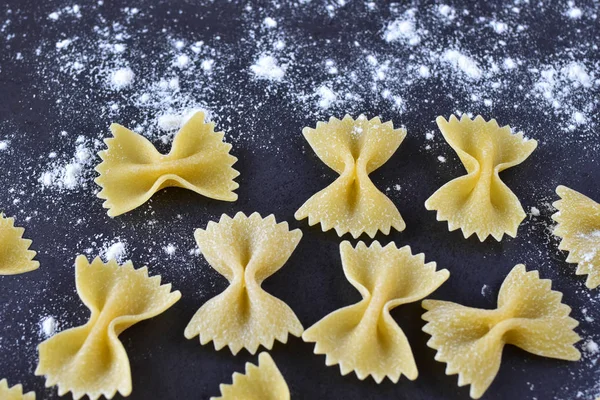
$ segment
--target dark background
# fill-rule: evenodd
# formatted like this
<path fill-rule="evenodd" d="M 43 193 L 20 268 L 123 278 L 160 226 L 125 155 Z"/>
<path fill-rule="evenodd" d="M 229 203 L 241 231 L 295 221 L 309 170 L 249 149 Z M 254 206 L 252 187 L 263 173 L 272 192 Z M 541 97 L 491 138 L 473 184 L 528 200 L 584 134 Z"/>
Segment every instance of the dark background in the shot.
<path fill-rule="evenodd" d="M 24 226 L 42 267 L 24 275 L 0 277 L 0 377 L 36 392 L 39 398 L 58 398 L 55 388 L 44 389 L 44 377 L 34 377 L 41 319 L 48 314 L 57 318 L 60 330 L 85 323 L 88 313 L 75 292 L 73 259 L 87 248 L 100 252 L 100 242 L 117 236 L 128 243 L 127 256 L 139 267 L 145 265 L 182 293 L 182 299 L 164 314 L 131 327 L 120 336 L 130 358 L 133 383 L 132 399 L 206 398 L 219 395 L 219 383 L 230 383 L 232 374 L 258 358 L 243 351 L 237 355 L 183 338 L 183 330 L 196 310 L 228 284 L 202 257 L 187 254 L 194 247 L 193 230 L 227 212 L 272 214 L 305 234 L 287 265 L 263 284 L 265 290 L 289 304 L 306 328 L 328 313 L 361 298 L 343 276 L 338 249 L 341 238 L 292 217 L 303 202 L 337 177 L 317 158 L 300 134 L 302 128 L 334 115 L 365 113 L 406 126 L 409 134 L 393 157 L 370 177 L 381 190 L 399 183 L 401 191 L 386 191 L 406 220 L 407 230 L 375 237 L 381 242 L 407 246 L 451 272 L 449 280 L 430 296 L 475 307 L 494 308 L 496 294 L 506 274 L 519 262 L 553 280 L 553 288 L 562 292 L 584 340 L 600 340 L 598 292 L 585 289 L 583 277 L 577 277 L 551 234 L 551 206 L 556 186 L 561 183 L 600 201 L 597 84 L 581 100 L 595 104 L 587 125 L 565 133 L 566 119 L 516 86 L 494 96 L 493 108 L 472 102 L 464 86 L 438 72 L 403 92 L 408 108 L 400 113 L 379 97 L 368 95 L 369 82 L 357 82 L 362 100 L 323 111 L 298 103 L 291 90 L 308 90 L 320 77 L 306 65 L 322 61 L 322 55 L 335 56 L 341 65 L 351 65 L 362 53 L 351 44 L 355 39 L 377 52 L 396 51 L 399 62 L 416 49 L 387 49 L 381 38 L 382 28 L 394 15 L 394 8 L 379 2 L 377 12 L 367 12 L 364 2 L 333 3 L 259 2 L 245 3 L 147 2 L 136 0 L 108 1 L 103 5 L 81 3 L 83 17 L 48 23 L 47 14 L 74 3 L 60 1 L 4 0 L 0 12 L 10 22 L 2 28 L 0 60 L 0 140 L 9 139 L 10 148 L 0 155 L 0 209 Z M 224 129 L 238 161 L 239 200 L 234 203 L 217 202 L 184 190 L 166 189 L 136 210 L 111 220 L 94 194 L 98 188 L 88 179 L 85 186 L 73 191 L 42 190 L 38 179 L 49 151 L 70 152 L 76 135 L 98 140 L 109 136 L 107 126 L 114 121 L 131 127 L 150 116 L 127 99 L 127 91 L 116 94 L 105 89 L 94 71 L 72 78 L 61 73 L 61 56 L 55 54 L 54 42 L 76 35 L 78 46 L 93 46 L 89 32 L 98 24 L 108 25 L 117 19 L 129 29 L 127 56 L 140 81 L 169 64 L 163 50 L 166 32 L 189 41 L 202 40 L 221 50 L 223 66 L 212 79 L 225 78 L 211 90 L 194 93 L 212 110 L 218 129 Z M 425 132 L 437 131 L 434 118 L 460 109 L 515 126 L 541 143 L 526 162 L 503 173 L 502 178 L 520 199 L 527 213 L 533 205 L 541 210 L 540 217 L 526 217 L 519 229 L 518 237 L 480 243 L 475 236 L 465 240 L 460 231 L 452 232 L 422 205 L 439 186 L 463 173 L 462 164 L 437 133 L 433 143 L 437 152 L 425 151 Z M 325 367 L 323 355 L 312 355 L 313 345 L 292 337 L 287 344 L 276 343 L 271 353 L 288 384 L 293 399 L 467 399 L 469 388 L 457 388 L 457 376 L 445 376 L 445 364 L 434 361 L 435 352 L 426 346 L 420 302 L 395 308 L 392 314 L 410 341 L 419 371 L 418 380 L 376 383 L 370 378 L 360 382 L 353 373 L 342 377 L 337 366 Z M 537 357 L 508 345 L 504 351 L 502 367 L 484 399 L 591 399 L 599 394 L 600 366 L 587 357 L 576 363 Z M 520 21 L 528 26 L 527 36 L 507 40 L 511 53 L 539 63 L 563 53 L 598 66 L 598 20 L 588 15 L 598 7 L 596 2 L 581 3 L 588 17 L 574 22 L 565 19 L 566 2 L 549 2 L 536 6 L 521 5 Z M 247 70 L 257 55 L 248 31 L 270 14 L 301 44 L 295 45 L 294 88 L 254 80 Z M 458 10 L 468 9 L 461 28 L 440 28 L 436 33 L 440 48 L 461 41 L 475 57 L 493 54 L 495 37 L 477 23 L 477 16 L 502 14 L 511 3 L 453 3 Z M 122 7 L 139 7 L 141 12 L 135 20 L 122 21 Z M 434 2 L 411 3 L 420 13 L 435 8 Z M 105 105 L 117 97 L 121 100 L 119 112 L 109 113 Z M 193 92 L 200 77 L 189 77 L 181 83 Z M 176 244 L 178 252 L 170 257 L 160 248 L 169 243 Z M 531 86 L 527 76 L 506 77 Z M 335 18 L 326 12 L 325 5 L 336 5 Z M 64 129 L 71 135 L 68 144 L 59 133 Z M 446 163 L 437 162 L 438 153 L 448 158 Z M 253 12 L 243 12 L 246 4 L 253 4 Z M 169 149 L 154 138 L 161 151 Z"/>

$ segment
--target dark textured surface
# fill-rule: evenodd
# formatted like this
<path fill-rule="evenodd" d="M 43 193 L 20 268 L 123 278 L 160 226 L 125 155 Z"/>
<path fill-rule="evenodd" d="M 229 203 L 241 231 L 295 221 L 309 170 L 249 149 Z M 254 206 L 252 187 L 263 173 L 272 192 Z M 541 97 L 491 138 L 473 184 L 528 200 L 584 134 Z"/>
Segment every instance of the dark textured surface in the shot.
<path fill-rule="evenodd" d="M 209 102 L 216 115 L 217 128 L 233 131 L 233 154 L 239 158 L 239 201 L 232 203 L 213 201 L 184 190 L 168 189 L 156 194 L 149 203 L 127 214 L 110 220 L 94 193 L 94 186 L 56 196 L 41 191 L 38 181 L 40 160 L 52 149 L 63 147 L 62 129 L 91 138 L 108 137 L 107 126 L 113 120 L 132 127 L 142 114 L 132 106 L 122 108 L 115 117 L 97 111 L 111 96 L 85 80 L 61 80 L 43 74 L 39 64 L 14 61 L 16 50 L 30 55 L 43 39 L 51 45 L 67 35 L 84 35 L 85 29 L 97 22 L 95 13 L 85 13 L 78 22 L 56 29 L 41 21 L 65 2 L 11 1 L 2 6 L 1 12 L 11 9 L 13 39 L 4 41 L 5 51 L 0 52 L 0 135 L 11 135 L 10 152 L 0 155 L 0 210 L 15 216 L 38 252 L 41 269 L 24 275 L 0 277 L 0 378 L 7 377 L 11 385 L 22 381 L 26 390 L 35 390 L 39 398 L 57 399 L 56 389 L 44 389 L 44 378 L 32 375 L 38 360 L 35 347 L 40 340 L 38 323 L 43 315 L 56 315 L 62 329 L 84 323 L 88 314 L 75 292 L 73 263 L 75 256 L 88 247 L 97 233 L 128 240 L 129 256 L 137 267 L 148 263 L 151 271 L 182 292 L 182 299 L 163 315 L 132 327 L 120 336 L 130 358 L 133 381 L 132 399 L 206 398 L 219 394 L 218 384 L 230 381 L 232 372 L 242 370 L 245 362 L 258 359 L 244 351 L 234 357 L 227 349 L 218 351 L 183 337 L 183 329 L 198 307 L 225 288 L 227 283 L 201 258 L 186 254 L 194 245 L 192 232 L 223 213 L 270 213 L 304 231 L 304 237 L 286 266 L 264 283 L 264 289 L 289 304 L 306 328 L 333 310 L 360 300 L 358 292 L 343 278 L 336 235 L 294 220 L 292 215 L 303 202 L 337 177 L 317 158 L 301 136 L 301 129 L 331 114 L 341 117 L 346 112 L 379 115 L 407 128 L 409 134 L 393 157 L 370 177 L 381 190 L 399 183 L 401 190 L 387 192 L 406 220 L 407 230 L 375 237 L 382 243 L 406 244 L 452 273 L 448 281 L 430 297 L 491 309 L 501 282 L 515 264 L 523 263 L 551 280 L 582 325 L 576 330 L 585 338 L 600 338 L 598 292 L 590 294 L 558 248 L 550 232 L 552 210 L 539 206 L 555 200 L 554 188 L 560 183 L 600 200 L 600 180 L 597 133 L 565 135 L 555 127 L 565 123 L 544 108 L 520 99 L 519 89 L 502 94 L 492 109 L 480 110 L 469 103 L 466 93 L 437 78 L 412 86 L 406 96 L 415 106 L 401 115 L 377 98 L 366 97 L 352 107 L 310 114 L 303 111 L 283 91 L 266 93 L 263 82 L 253 81 L 246 70 L 255 57 L 241 49 L 229 59 L 225 73 L 239 85 L 217 86 Z M 434 120 L 437 115 L 448 116 L 457 109 L 467 109 L 518 127 L 541 144 L 526 162 L 503 173 L 502 178 L 519 197 L 525 209 L 540 207 L 541 216 L 524 220 L 517 238 L 480 243 L 474 236 L 465 241 L 460 231 L 448 232 L 446 223 L 435 221 L 435 213 L 426 211 L 422 203 L 442 184 L 464 173 L 459 160 L 444 142 L 438 145 L 448 162 L 439 164 L 434 153 L 423 150 L 426 141 L 423 132 L 436 130 Z M 434 351 L 427 347 L 419 303 L 398 307 L 392 313 L 411 343 L 420 375 L 414 383 L 402 377 L 399 383 L 359 381 L 353 373 L 342 378 L 337 367 L 325 367 L 324 356 L 312 355 L 313 345 L 292 337 L 286 345 L 276 343 L 271 354 L 286 379 L 293 399 L 467 399 L 468 388 L 457 388 L 457 376 L 445 376 L 445 365 L 434 361 Z M 107 3 L 101 13 L 109 22 L 123 6 L 139 6 L 145 13 L 132 25 L 140 30 L 128 49 L 131 60 L 158 50 L 153 38 L 165 27 L 192 40 L 207 40 L 219 33 L 222 45 L 234 48 L 245 34 L 245 23 L 240 16 L 241 4 L 217 3 L 198 6 L 186 0 L 171 4 L 123 0 Z M 600 366 L 541 358 L 509 346 L 504 351 L 502 367 L 484 399 L 573 399 L 578 391 L 589 393 L 600 378 Z M 339 10 L 335 18 L 329 18 L 318 4 L 309 5 L 301 15 L 285 4 L 275 11 L 293 30 L 313 36 L 315 47 L 298 49 L 298 58 L 309 64 L 324 52 L 350 62 L 357 52 L 345 42 L 359 36 L 367 45 L 380 46 L 381 26 L 389 12 L 367 15 L 359 1 Z M 597 21 L 581 22 L 577 29 L 558 32 L 562 10 L 548 7 L 536 14 L 533 6 L 522 11 L 532 33 L 530 42 L 511 44 L 513 53 L 541 59 L 566 47 L 565 42 L 580 37 L 598 37 Z M 459 35 L 474 53 L 484 49 L 490 38 L 465 29 L 465 35 L 448 29 L 449 44 Z M 464 4 L 474 15 L 501 10 L 503 5 Z M 184 249 L 170 258 L 159 249 L 163 239 Z M 585 56 L 598 61 L 596 49 Z M 595 322 L 584 320 L 583 307 Z M 243 140 L 242 133 L 252 135 L 253 140 Z M 156 56 L 152 63 L 169 62 Z M 147 59 L 136 71 L 149 65 Z M 482 285 L 490 287 L 482 296 Z M 270 137 L 268 146 L 260 139 Z M 12 204 L 17 195 L 22 203 Z M 25 216 L 35 216 L 25 224 Z"/>

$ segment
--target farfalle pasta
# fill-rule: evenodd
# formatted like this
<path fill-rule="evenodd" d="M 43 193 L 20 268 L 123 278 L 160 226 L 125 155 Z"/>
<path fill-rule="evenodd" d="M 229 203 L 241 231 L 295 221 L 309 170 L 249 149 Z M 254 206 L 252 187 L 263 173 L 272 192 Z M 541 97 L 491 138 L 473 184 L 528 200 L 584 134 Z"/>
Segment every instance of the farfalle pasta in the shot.
<path fill-rule="evenodd" d="M 281 373 L 270 355 L 266 351 L 259 354 L 258 366 L 246 362 L 246 369 L 245 374 L 234 373 L 232 377 L 232 384 L 220 384 L 221 397 L 211 397 L 212 400 L 290 400 L 290 395 L 288 387 Z"/>
<path fill-rule="evenodd" d="M 576 275 L 587 275 L 586 286 L 592 290 L 600 285 L 600 204 L 578 192 L 564 186 L 558 186 L 556 192 L 562 199 L 552 204 L 559 210 L 551 217 L 558 223 L 554 230 L 554 234 L 562 238 L 559 249 L 569 251 L 566 262 L 578 264 Z"/>
<path fill-rule="evenodd" d="M 435 119 L 445 139 L 457 154 L 467 170 L 467 174 L 448 182 L 435 192 L 425 203 L 427 210 L 437 210 L 437 220 L 448 221 L 449 231 L 461 229 L 465 238 L 475 233 L 481 242 L 490 235 L 500 242 L 505 233 L 512 237 L 516 236 L 518 227 L 525 217 L 525 213 L 517 197 L 499 177 L 499 172 L 524 162 L 537 146 L 537 141 L 524 138 L 522 133 L 512 134 L 509 126 L 499 127 L 494 119 L 487 122 L 479 115 L 473 121 L 464 114 L 459 121 L 454 115 L 447 122 L 442 116 Z"/>
<path fill-rule="evenodd" d="M 132 391 L 131 373 L 128 356 L 117 335 L 138 322 L 154 317 L 171 307 L 181 296 L 179 291 L 171 292 L 171 284 L 160 285 L 160 276 L 149 277 L 147 267 L 135 270 L 130 260 L 120 267 L 114 259 L 104 264 L 98 257 L 90 263 L 84 256 L 77 256 L 75 268 L 77 290 L 81 299 L 91 312 L 90 320 L 84 325 L 66 330 L 57 334 L 39 345 L 39 363 L 35 371 L 36 375 L 46 375 L 46 387 L 58 385 L 58 394 L 63 395 L 71 391 L 74 399 L 78 399 L 86 395 L 92 400 L 101 397 L 112 398 L 117 392 L 127 397 Z"/>
<path fill-rule="evenodd" d="M 424 300 L 422 304 L 427 311 L 422 317 L 427 323 L 422 330 L 432 336 L 427 345 L 437 351 L 436 360 L 447 364 L 446 375 L 459 374 L 458 386 L 471 385 L 470 394 L 472 398 L 480 398 L 488 388 L 498 373 L 505 344 L 511 344 L 531 353 L 541 356 L 574 361 L 580 359 L 580 354 L 573 344 L 581 339 L 573 330 L 578 325 L 577 321 L 569 317 L 571 309 L 561 302 L 562 293 L 551 290 L 551 280 L 540 279 L 537 271 L 527 272 L 524 265 L 520 264 L 513 268 L 503 283 L 498 296 L 498 307 L 494 310 L 472 308 L 446 301 Z"/>
<path fill-rule="evenodd" d="M 108 148 L 98 153 L 103 161 L 95 169 L 101 175 L 94 181 L 103 188 L 98 194 L 99 198 L 106 200 L 103 205 L 108 211 L 108 215 L 112 217 L 131 211 L 149 200 L 154 193 L 166 187 L 178 187 L 188 189 L 207 197 L 225 201 L 235 201 L 238 195 L 233 192 L 239 186 L 233 179 L 240 174 L 231 167 L 238 159 L 230 154 L 231 145 L 223 142 L 224 133 L 214 131 L 214 123 L 204 123 L 204 113 L 198 112 L 185 124 L 175 136 L 169 153 L 165 155 L 159 153 L 151 143 L 142 136 L 118 124 L 111 124 L 111 130 L 114 137 L 105 140 Z"/>
<path fill-rule="evenodd" d="M 2 379 L 0 382 L 0 400 L 35 400 L 37 395 L 32 391 L 24 394 L 22 385 L 18 384 L 10 388 L 6 379 Z"/>
<path fill-rule="evenodd" d="M 225 291 L 206 302 L 197 312 L 187 326 L 184 333 L 185 337 L 189 339 L 199 335 L 201 345 L 213 341 L 217 351 L 227 345 L 235 356 L 241 348 L 245 348 L 254 355 L 260 344 L 270 350 L 275 339 L 283 343 L 287 342 L 288 333 L 299 337 L 303 331 L 302 325 L 292 310 L 282 301 L 264 291 L 261 287 L 262 282 L 281 268 L 290 256 L 302 237 L 300 229 L 290 231 L 286 222 L 277 224 L 273 214 L 263 219 L 257 212 L 247 217 L 240 211 L 233 219 L 224 214 L 218 223 L 210 221 L 206 230 L 198 229 L 195 233 L 196 241 L 203 255 L 210 265 L 229 281 L 230 285 Z"/>
<path fill-rule="evenodd" d="M 409 245 L 399 249 L 392 243 L 383 247 L 375 240 L 369 248 L 361 241 L 354 249 L 348 241 L 341 243 L 340 250 L 344 272 L 350 283 L 359 291 L 363 298 L 360 302 L 340 309 L 331 313 L 306 330 L 302 337 L 305 342 L 315 342 L 315 354 L 326 354 L 326 366 L 339 364 L 342 376 L 354 371 L 361 380 L 371 375 L 378 384 L 386 377 L 396 383 L 402 374 L 413 380 L 417 378 L 418 372 L 409 342 L 401 329 L 390 315 L 390 310 L 400 305 L 417 301 L 429 295 L 448 279 L 450 273 L 446 270 L 436 271 L 436 262 L 424 264 L 424 254 L 412 255 Z"/>
<path fill-rule="evenodd" d="M 34 260 L 36 252 L 28 249 L 33 241 L 23 238 L 24 228 L 14 227 L 14 219 L 6 217 L 0 212 L 0 275 L 10 275 L 28 272 L 39 268 L 39 262 Z"/>
<path fill-rule="evenodd" d="M 405 230 L 405 223 L 393 202 L 375 187 L 368 175 L 383 165 L 393 154 L 406 136 L 405 129 L 394 129 L 391 121 L 384 123 L 378 118 L 367 120 L 363 114 L 355 120 L 347 115 L 341 120 L 331 117 L 329 122 L 317 122 L 316 129 L 304 128 L 303 135 L 317 155 L 325 164 L 340 175 L 332 184 L 314 195 L 301 206 L 294 215 L 297 220 L 307 218 L 310 226 L 320 223 L 323 231 L 334 228 L 339 237 L 348 232 L 355 238 L 366 232 L 370 237 L 374 237 L 378 230 L 387 235 L 392 227 L 399 231 Z"/>

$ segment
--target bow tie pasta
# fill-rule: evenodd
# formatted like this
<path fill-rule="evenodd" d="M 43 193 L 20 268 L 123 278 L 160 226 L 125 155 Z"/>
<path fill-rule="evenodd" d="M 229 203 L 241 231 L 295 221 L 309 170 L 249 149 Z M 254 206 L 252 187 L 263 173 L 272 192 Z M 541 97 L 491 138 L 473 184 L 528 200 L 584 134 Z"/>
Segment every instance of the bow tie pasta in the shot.
<path fill-rule="evenodd" d="M 363 114 L 355 120 L 347 115 L 341 120 L 331 117 L 328 123 L 318 122 L 316 129 L 305 128 L 302 133 L 319 158 L 328 166 L 340 175 L 332 184 L 314 195 L 301 206 L 294 215 L 297 220 L 307 218 L 310 226 L 320 223 L 323 231 L 334 228 L 339 237 L 348 232 L 355 238 L 365 232 L 372 238 L 379 230 L 388 235 L 392 226 L 399 231 L 405 230 L 405 223 L 393 202 L 375 187 L 368 175 L 386 163 L 402 142 L 407 132 L 403 129 L 394 129 L 391 121 L 382 124 L 379 118 L 367 120 Z"/>
<path fill-rule="evenodd" d="M 271 350 L 275 338 L 283 343 L 287 342 L 288 332 L 299 337 L 304 329 L 293 311 L 282 301 L 264 291 L 261 287 L 262 282 L 281 268 L 289 258 L 302 237 L 301 230 L 290 231 L 286 222 L 277 224 L 273 214 L 263 219 L 257 212 L 248 217 L 239 211 L 233 219 L 223 213 L 219 223 L 209 222 L 206 230 L 198 229 L 195 233 L 197 244 L 208 263 L 229 281 L 230 285 L 225 291 L 206 302 L 195 314 L 185 330 L 184 335 L 189 339 L 199 335 L 201 345 L 213 341 L 215 348 L 219 350 L 227 345 L 235 356 L 241 348 L 245 348 L 254 355 L 260 344 Z"/>
<path fill-rule="evenodd" d="M 29 250 L 32 240 L 22 238 L 25 229 L 14 226 L 14 219 L 6 217 L 0 212 L 0 275 L 10 275 L 28 272 L 39 268 L 39 262 L 33 260 L 37 252 Z"/>
<path fill-rule="evenodd" d="M 398 250 L 393 243 L 383 247 L 375 240 L 369 248 L 361 241 L 354 249 L 348 241 L 341 243 L 340 250 L 344 272 L 349 282 L 359 291 L 363 298 L 360 302 L 340 309 L 329 314 L 306 330 L 302 337 L 305 342 L 315 342 L 315 354 L 325 354 L 327 366 L 339 364 L 342 376 L 354 371 L 361 381 L 371 374 L 378 384 L 386 377 L 396 383 L 403 373 L 412 380 L 417 378 L 418 373 L 409 342 L 403 332 L 391 316 L 390 310 L 400 305 L 417 301 L 429 295 L 448 279 L 450 273 L 446 270 L 436 271 L 436 262 L 424 264 L 424 254 L 412 255 L 409 245 Z"/>
<path fill-rule="evenodd" d="M 35 400 L 36 396 L 33 391 L 23 394 L 23 389 L 21 384 L 19 384 L 9 388 L 8 384 L 6 379 L 2 379 L 0 382 L 0 400 Z"/>
<path fill-rule="evenodd" d="M 149 200 L 154 193 L 167 187 L 178 187 L 188 189 L 207 197 L 225 201 L 235 201 L 238 195 L 232 192 L 239 186 L 233 179 L 240 174 L 231 167 L 238 159 L 230 154 L 231 145 L 223 142 L 224 133 L 214 131 L 214 123 L 204 123 L 204 113 L 198 112 L 186 123 L 174 137 L 171 150 L 168 154 L 164 155 L 158 152 L 146 138 L 118 124 L 112 124 L 111 129 L 114 137 L 105 140 L 108 148 L 98 153 L 103 161 L 95 169 L 101 175 L 94 181 L 103 188 L 98 194 L 99 198 L 106 200 L 103 205 L 108 211 L 108 215 L 112 217 L 131 211 Z"/>
<path fill-rule="evenodd" d="M 471 385 L 470 394 L 473 399 L 480 398 L 491 384 L 499 370 L 504 344 L 511 344 L 531 353 L 542 356 L 573 361 L 580 359 L 580 352 L 572 345 L 581 339 L 573 330 L 579 322 L 569 317 L 570 308 L 561 303 L 562 293 L 551 290 L 551 280 L 540 279 L 537 271 L 526 272 L 525 265 L 519 264 L 513 268 L 502 284 L 498 297 L 498 307 L 494 310 L 472 308 L 446 301 L 424 300 L 422 304 L 427 311 L 422 317 L 427 323 L 422 330 L 432 336 L 427 345 L 437 351 L 436 360 L 447 364 L 446 374 L 459 374 L 458 386 Z"/>
<path fill-rule="evenodd" d="M 559 249 L 569 251 L 566 262 L 578 264 L 576 275 L 587 275 L 586 286 L 592 290 L 600 285 L 600 205 L 584 195 L 564 186 L 558 186 L 556 192 L 562 199 L 552 204 L 558 211 L 552 217 L 558 224 L 552 233 L 562 238 Z"/>
<path fill-rule="evenodd" d="M 517 197 L 502 181 L 499 176 L 499 172 L 524 162 L 537 146 L 537 141 L 524 138 L 522 133 L 512 134 L 509 126 L 499 127 L 495 120 L 486 121 L 479 115 L 473 121 L 464 114 L 459 121 L 454 115 L 447 121 L 442 117 L 438 117 L 436 121 L 446 141 L 455 151 L 467 170 L 467 174 L 448 182 L 435 192 L 425 203 L 427 210 L 437 210 L 437 221 L 448 221 L 449 231 L 461 229 L 466 239 L 475 232 L 480 241 L 484 241 L 490 234 L 499 242 L 505 233 L 515 238 L 520 222 L 525 218 L 525 213 Z"/>
<path fill-rule="evenodd" d="M 181 296 L 179 291 L 171 292 L 171 284 L 160 285 L 160 276 L 149 277 L 147 267 L 135 270 L 130 261 L 120 267 L 114 259 L 104 264 L 98 257 L 90 264 L 84 256 L 78 256 L 75 265 L 77 291 L 83 302 L 91 311 L 90 319 L 86 324 L 59 333 L 43 342 L 39 346 L 39 363 L 35 373 L 46 376 L 46 387 L 58 385 L 58 394 L 62 396 L 71 391 L 74 399 L 78 399 L 86 395 L 92 400 L 103 396 L 109 399 L 113 397 L 117 391 L 124 396 L 128 396 L 132 391 L 131 374 L 128 357 L 123 344 L 118 340 L 118 335 L 136 323 L 157 316 L 172 306 Z"/>
<path fill-rule="evenodd" d="M 250 363 L 246 363 L 246 374 L 234 373 L 232 377 L 232 384 L 220 384 L 221 397 L 211 397 L 211 400 L 290 400 L 290 395 L 288 387 L 282 375 L 270 355 L 263 351 L 259 356 L 258 366 L 254 365 Z"/>

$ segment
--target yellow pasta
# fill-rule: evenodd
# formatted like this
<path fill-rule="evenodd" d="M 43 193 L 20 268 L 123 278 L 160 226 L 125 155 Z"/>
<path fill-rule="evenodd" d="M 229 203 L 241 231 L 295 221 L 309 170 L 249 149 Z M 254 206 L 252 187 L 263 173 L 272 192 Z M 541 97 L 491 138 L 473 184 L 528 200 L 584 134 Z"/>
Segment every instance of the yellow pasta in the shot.
<path fill-rule="evenodd" d="M 354 249 L 348 241 L 341 243 L 340 250 L 344 272 L 350 283 L 359 291 L 363 298 L 360 302 L 340 309 L 331 313 L 306 330 L 302 336 L 304 341 L 316 343 L 314 353 L 326 355 L 326 366 L 339 364 L 342 376 L 354 371 L 361 381 L 370 375 L 379 383 L 386 377 L 396 383 L 402 374 L 413 380 L 417 378 L 418 373 L 409 342 L 403 332 L 390 315 L 389 311 L 397 306 L 417 301 L 427 296 L 438 288 L 449 276 L 449 272 L 445 270 L 436 271 L 436 262 L 424 264 L 424 254 L 412 255 L 409 245 L 398 250 L 393 243 L 383 247 L 375 240 L 369 248 L 361 241 Z"/>
<path fill-rule="evenodd" d="M 167 187 L 178 187 L 188 189 L 210 198 L 227 201 L 235 201 L 238 195 L 232 192 L 239 186 L 233 179 L 240 174 L 231 167 L 238 159 L 228 153 L 232 146 L 223 142 L 224 133 L 214 131 L 214 123 L 204 123 L 204 113 L 198 112 L 185 124 L 175 136 L 169 154 L 160 154 L 146 138 L 118 124 L 111 124 L 111 131 L 115 137 L 105 140 L 108 149 L 98 153 L 103 161 L 95 169 L 101 175 L 94 181 L 103 188 L 98 194 L 99 198 L 106 200 L 103 205 L 108 211 L 108 215 L 112 217 L 131 211 L 149 200 L 154 193 Z"/>
<path fill-rule="evenodd" d="M 39 268 L 39 262 L 34 260 L 36 252 L 28 249 L 33 241 L 22 238 L 25 229 L 14 226 L 14 219 L 6 217 L 0 212 L 0 275 L 10 275 L 28 272 Z"/>
<path fill-rule="evenodd" d="M 33 391 L 23 394 L 23 388 L 21 384 L 19 384 L 9 388 L 8 384 L 6 379 L 2 379 L 0 382 L 0 400 L 35 400 L 36 396 Z"/>
<path fill-rule="evenodd" d="M 207 262 L 230 282 L 230 286 L 223 292 L 205 303 L 195 314 L 185 330 L 184 335 L 189 339 L 199 335 L 201 345 L 213 341 L 217 351 L 227 345 L 235 356 L 241 348 L 245 348 L 254 355 L 260 344 L 270 350 L 275 339 L 283 343 L 287 342 L 288 332 L 297 337 L 303 333 L 303 327 L 293 311 L 282 301 L 264 291 L 261 287 L 263 281 L 281 268 L 290 256 L 302 237 L 301 230 L 290 231 L 286 222 L 277 224 L 272 214 L 264 219 L 257 213 L 253 213 L 249 218 L 239 211 L 233 219 L 224 214 L 218 223 L 210 222 L 205 230 L 199 229 L 194 233 L 197 243 Z"/>
<path fill-rule="evenodd" d="M 379 117 L 368 120 L 362 115 L 355 120 L 347 115 L 341 120 L 331 117 L 329 122 L 318 122 L 316 129 L 304 128 L 303 135 L 317 155 L 324 163 L 340 175 L 331 185 L 317 193 L 304 203 L 294 215 L 297 220 L 307 218 L 310 226 L 320 223 L 323 231 L 334 228 L 339 237 L 348 232 L 355 238 L 365 232 L 372 238 L 379 230 L 387 235 L 392 227 L 399 231 L 405 230 L 405 223 L 393 202 L 375 187 L 368 175 L 383 165 L 393 154 L 406 136 L 405 129 L 394 129 L 392 122 L 381 123 Z"/>
<path fill-rule="evenodd" d="M 290 400 L 290 395 L 288 387 L 282 375 L 270 355 L 266 351 L 259 354 L 258 366 L 246 362 L 246 374 L 234 373 L 232 379 L 232 384 L 220 384 L 221 397 L 211 397 L 211 400 Z"/>
<path fill-rule="evenodd" d="M 540 279 L 537 271 L 526 272 L 525 265 L 519 264 L 513 268 L 503 283 L 498 296 L 498 307 L 494 310 L 472 308 L 446 301 L 424 300 L 422 304 L 427 311 L 422 317 L 427 323 L 422 330 L 432 336 L 427 345 L 437 351 L 436 360 L 447 364 L 446 374 L 459 374 L 458 386 L 471 385 L 470 394 L 473 399 L 480 398 L 488 388 L 497 374 L 500 367 L 502 352 L 505 344 L 511 344 L 531 353 L 541 356 L 574 361 L 580 359 L 580 354 L 573 344 L 581 339 L 573 330 L 578 325 L 577 321 L 569 317 L 570 308 L 561 303 L 562 293 L 551 290 L 551 280 Z"/>
<path fill-rule="evenodd" d="M 562 238 L 559 249 L 569 251 L 566 262 L 578 264 L 576 275 L 587 275 L 586 286 L 592 290 L 600 285 L 600 205 L 584 195 L 564 186 L 558 186 L 556 190 L 561 199 L 552 205 L 559 210 L 552 217 L 558 224 L 554 230 L 554 234 Z"/>
<path fill-rule="evenodd" d="M 512 134 L 509 126 L 499 127 L 494 119 L 487 122 L 479 115 L 473 121 L 464 114 L 459 121 L 454 115 L 447 121 L 442 117 L 438 117 L 436 121 L 445 139 L 457 154 L 467 170 L 467 174 L 448 182 L 435 192 L 425 203 L 427 210 L 437 210 L 437 221 L 448 221 L 449 231 L 461 229 L 466 239 L 475 232 L 480 241 L 484 241 L 490 234 L 499 242 L 505 233 L 512 237 L 516 236 L 518 227 L 525 217 L 525 213 L 517 197 L 499 177 L 499 172 L 524 162 L 537 146 L 537 141 L 524 138 L 522 133 Z"/>
<path fill-rule="evenodd" d="M 160 285 L 160 276 L 149 277 L 147 267 L 135 270 L 130 261 L 120 267 L 114 259 L 104 264 L 98 257 L 90 264 L 84 256 L 77 256 L 75 268 L 77 291 L 83 302 L 91 311 L 90 320 L 84 325 L 64 331 L 39 344 L 39 363 L 35 373 L 46 376 L 46 387 L 58 385 L 58 394 L 62 396 L 70 391 L 76 400 L 86 395 L 92 400 L 104 396 L 111 399 L 117 392 L 127 397 L 132 391 L 131 374 L 128 356 L 117 335 L 138 322 L 154 317 L 172 306 L 181 296 L 179 291 L 171 292 L 171 284 Z"/>

